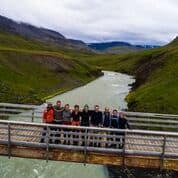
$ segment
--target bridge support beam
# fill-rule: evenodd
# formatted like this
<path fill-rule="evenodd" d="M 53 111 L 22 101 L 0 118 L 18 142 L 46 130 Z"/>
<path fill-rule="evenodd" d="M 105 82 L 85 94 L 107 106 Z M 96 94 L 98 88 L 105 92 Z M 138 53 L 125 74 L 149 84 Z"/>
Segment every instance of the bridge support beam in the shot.
<path fill-rule="evenodd" d="M 80 163 L 97 164 L 104 165 L 108 165 L 123 166 L 123 158 L 122 154 L 118 155 L 119 154 L 108 154 L 89 152 L 87 154 L 87 158 L 82 151 L 63 150 L 59 149 L 50 149 L 49 151 L 48 158 L 49 160 L 58 161 L 63 161 Z M 161 164 L 161 157 L 157 157 L 157 156 L 153 157 L 145 156 L 139 156 L 125 155 L 125 161 L 124 166 L 129 167 L 143 168 L 154 169 L 160 169 Z M 45 160 L 46 158 L 46 150 L 41 148 L 33 148 L 18 146 L 12 146 L 11 149 L 11 156 L 14 157 L 25 158 L 36 159 L 40 159 Z M 164 161 L 163 169 L 173 170 L 178 171 L 178 160 L 176 159 L 170 159 L 165 158 Z M 8 154 L 8 147 L 5 145 L 0 145 L 0 155 L 5 156 L 9 155 Z"/>

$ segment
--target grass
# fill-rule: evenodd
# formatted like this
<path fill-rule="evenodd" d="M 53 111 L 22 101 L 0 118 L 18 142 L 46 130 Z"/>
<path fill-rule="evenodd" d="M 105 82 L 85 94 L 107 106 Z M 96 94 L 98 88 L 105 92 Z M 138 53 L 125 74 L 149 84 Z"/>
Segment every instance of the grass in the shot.
<path fill-rule="evenodd" d="M 64 92 L 75 87 L 80 86 L 96 78 L 100 74 L 99 70 L 111 70 L 126 73 L 135 76 L 136 82 L 133 87 L 133 91 L 128 95 L 126 99 L 128 102 L 129 110 L 135 111 L 148 112 L 171 113 L 178 114 L 178 40 L 164 47 L 155 49 L 132 53 L 124 54 L 97 54 L 78 52 L 71 50 L 62 49 L 56 46 L 53 46 L 36 41 L 25 39 L 17 35 L 8 34 L 4 32 L 0 32 L 0 102 L 33 103 L 39 103 L 43 101 L 49 96 L 53 96 L 59 93 Z"/>
<path fill-rule="evenodd" d="M 137 53 L 132 53 L 124 55 L 106 55 L 104 56 L 100 55 L 99 57 L 95 56 L 91 59 L 90 64 L 97 65 L 106 70 L 112 70 L 134 75 L 136 79 L 136 82 L 133 87 L 133 91 L 128 95 L 126 99 L 128 101 L 129 111 L 151 112 L 166 113 L 171 113 L 178 114 L 178 53 L 178 45 L 174 43 L 167 46 L 161 48 L 149 50 Z"/>
<path fill-rule="evenodd" d="M 63 51 L 54 46 L 49 46 L 42 43 L 28 40 L 15 35 L 3 33 L 1 31 L 0 36 L 0 91 L 1 89 L 0 97 L 0 102 L 27 103 L 40 103 L 44 101 L 47 96 L 52 96 L 58 93 L 64 92 L 72 88 L 80 86 L 94 79 L 99 75 L 99 71 L 94 67 L 90 67 L 86 62 L 77 59 L 73 59 L 69 54 L 73 54 L 73 51 Z"/>

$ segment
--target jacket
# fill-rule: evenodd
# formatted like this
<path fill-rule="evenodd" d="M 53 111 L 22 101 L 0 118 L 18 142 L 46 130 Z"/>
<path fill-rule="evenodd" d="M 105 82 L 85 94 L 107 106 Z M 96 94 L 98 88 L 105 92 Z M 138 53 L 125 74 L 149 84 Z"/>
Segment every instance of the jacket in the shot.
<path fill-rule="evenodd" d="M 52 123 L 54 120 L 54 109 L 52 108 L 50 109 L 45 109 L 43 113 L 43 121 L 46 123 Z"/>
<path fill-rule="evenodd" d="M 110 121 L 111 117 L 111 116 L 109 112 L 104 112 L 103 115 L 103 127 L 110 127 L 110 125 L 111 119 Z"/>

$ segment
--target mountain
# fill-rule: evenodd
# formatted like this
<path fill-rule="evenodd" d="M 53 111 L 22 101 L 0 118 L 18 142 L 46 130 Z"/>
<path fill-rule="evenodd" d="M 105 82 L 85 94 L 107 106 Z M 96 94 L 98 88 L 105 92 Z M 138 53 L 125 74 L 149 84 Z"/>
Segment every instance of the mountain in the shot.
<path fill-rule="evenodd" d="M 92 43 L 88 44 L 88 46 L 96 50 L 103 51 L 109 48 L 119 46 L 132 46 L 132 45 L 126 42 L 122 42 L 112 41 L 114 42 L 110 42 L 96 43 Z"/>
<path fill-rule="evenodd" d="M 127 42 L 115 41 L 111 41 L 113 42 L 96 43 L 92 43 L 88 44 L 89 47 L 97 51 L 106 53 L 117 54 L 121 54 L 126 53 L 139 51 L 149 49 L 155 48 L 160 46 L 150 45 L 133 45 Z"/>
<path fill-rule="evenodd" d="M 91 51 L 85 43 L 79 40 L 69 39 L 68 39 L 61 34 L 55 31 L 49 29 L 41 28 L 36 27 L 26 23 L 22 23 L 16 22 L 10 19 L 0 15 L 0 30 L 6 32 L 12 33 L 18 35 L 19 35 L 27 39 L 36 40 L 40 41 L 41 42 L 47 43 L 50 45 L 55 45 L 58 47 L 66 49 L 70 49 L 77 50 L 86 51 L 90 52 Z"/>
<path fill-rule="evenodd" d="M 40 103 L 44 100 L 46 96 L 57 94 L 78 86 L 83 85 L 101 75 L 101 70 L 111 70 L 129 74 L 134 76 L 136 80 L 132 87 L 132 90 L 129 94 L 126 99 L 128 103 L 128 110 L 133 111 L 148 112 L 169 113 L 178 114 L 178 38 L 176 38 L 170 43 L 162 47 L 154 48 L 151 46 L 144 46 L 144 49 L 151 48 L 146 50 L 132 53 L 123 54 L 93 53 L 89 53 L 84 50 L 79 52 L 79 48 L 75 46 L 76 47 L 68 48 L 68 42 L 66 42 L 67 48 L 61 47 L 62 43 L 58 45 L 58 41 L 68 40 L 59 33 L 44 29 L 33 27 L 33 26 L 26 31 L 19 32 L 19 24 L 8 19 L 1 18 L 0 37 L 0 102 L 31 103 Z M 78 41 L 69 40 L 71 44 L 77 43 L 78 46 Z M 130 44 L 122 44 L 126 47 L 130 47 Z M 21 24 L 26 29 L 28 25 Z M 57 36 L 56 43 L 53 36 Z M 32 30 L 33 29 L 39 31 L 37 33 Z M 45 36 L 49 36 L 47 40 Z M 51 32 L 53 37 L 50 36 Z M 43 35 L 47 33 L 49 35 Z M 53 42 L 47 42 L 48 40 Z M 114 48 L 118 46 L 113 46 Z"/>
<path fill-rule="evenodd" d="M 23 103 L 32 103 L 38 104 L 43 102 L 47 96 L 52 96 L 71 89 L 85 84 L 103 74 L 101 72 L 97 67 L 89 65 L 83 58 L 83 56 L 92 55 L 91 51 L 83 42 L 71 39 L 67 39 L 59 33 L 51 30 L 35 27 L 27 24 L 15 22 L 1 16 L 0 19 L 0 92 L 0 102 Z"/>

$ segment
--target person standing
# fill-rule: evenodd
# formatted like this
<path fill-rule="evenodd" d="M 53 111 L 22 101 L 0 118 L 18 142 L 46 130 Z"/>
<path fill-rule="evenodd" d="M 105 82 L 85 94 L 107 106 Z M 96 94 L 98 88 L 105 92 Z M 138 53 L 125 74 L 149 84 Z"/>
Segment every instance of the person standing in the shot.
<path fill-rule="evenodd" d="M 124 129 L 122 130 L 127 129 L 131 129 L 129 124 L 126 118 L 125 117 L 124 113 L 122 112 L 119 113 L 119 119 L 120 117 L 119 122 L 119 129 Z M 120 145 L 120 148 L 123 148 L 125 140 L 124 136 L 125 138 L 125 132 L 123 132 L 121 133 L 122 137 Z"/>
<path fill-rule="evenodd" d="M 88 127 L 89 127 L 90 123 L 90 118 L 92 113 L 89 109 L 89 106 L 86 104 L 85 104 L 83 109 L 81 113 L 81 126 Z M 83 134 L 82 139 L 82 144 L 84 147 L 85 143 L 85 136 Z M 85 132 L 85 130 L 82 130 L 82 134 L 86 133 Z M 88 141 L 86 141 L 87 143 L 86 144 L 88 145 Z M 89 139 L 87 138 L 86 138 L 87 140 Z"/>
<path fill-rule="evenodd" d="M 72 126 L 80 126 L 81 113 L 80 110 L 79 105 L 75 105 L 74 108 L 74 109 L 72 113 Z M 81 143 L 78 141 L 80 138 L 79 134 L 80 136 L 80 130 L 77 130 L 75 127 L 74 132 L 73 139 L 74 139 L 76 140 L 72 142 L 74 143 L 72 144 L 77 145 Z"/>
<path fill-rule="evenodd" d="M 49 124 L 54 123 L 54 109 L 52 103 L 48 103 L 46 108 L 43 113 L 43 123 L 48 123 Z"/>
<path fill-rule="evenodd" d="M 111 115 L 109 107 L 105 107 L 105 111 L 103 113 L 103 127 L 108 128 L 110 127 L 111 121 Z M 112 139 L 110 138 L 108 138 L 108 133 L 110 132 L 106 131 L 102 133 L 104 134 L 103 135 L 102 139 L 103 143 L 102 142 L 102 147 L 107 147 L 111 144 L 106 143 L 110 140 Z"/>
<path fill-rule="evenodd" d="M 62 124 L 63 119 L 63 115 L 64 107 L 62 107 L 62 104 L 60 100 L 59 99 L 56 103 L 56 105 L 54 107 L 54 120 L 56 124 Z"/>
<path fill-rule="evenodd" d="M 130 126 L 126 118 L 125 117 L 124 113 L 122 112 L 120 112 L 119 115 L 120 120 L 119 121 L 119 129 L 130 129 Z"/>
<path fill-rule="evenodd" d="M 105 110 L 103 114 L 103 127 L 108 128 L 110 127 L 111 118 L 111 114 L 109 108 L 107 107 L 105 107 Z"/>
<path fill-rule="evenodd" d="M 102 113 L 99 109 L 99 105 L 95 105 L 95 108 L 91 115 L 91 121 L 90 122 L 91 126 L 96 127 L 102 126 L 102 123 L 103 117 Z"/>
<path fill-rule="evenodd" d="M 71 125 L 72 123 L 72 112 L 70 108 L 70 105 L 68 104 L 66 104 L 63 111 L 63 116 L 62 117 L 63 119 L 62 124 L 65 125 Z"/>
<path fill-rule="evenodd" d="M 55 124 L 57 124 L 62 125 L 63 119 L 63 115 L 64 107 L 62 107 L 62 104 L 60 100 L 59 99 L 56 103 L 56 105 L 54 107 L 54 120 Z M 57 138 L 55 141 L 56 144 L 61 143 L 63 143 L 63 133 L 59 133 L 64 131 L 62 130 L 64 129 L 58 128 L 54 130 L 56 131 L 56 133 L 55 137 Z"/>
<path fill-rule="evenodd" d="M 62 124 L 65 125 L 71 125 L 72 124 L 71 119 L 72 121 L 72 112 L 70 108 L 70 105 L 68 104 L 66 104 L 64 108 L 63 115 L 63 119 Z M 70 131 L 71 133 L 71 129 L 67 128 L 66 128 L 63 130 L 67 133 L 64 133 L 64 144 L 69 144 L 72 142 L 70 140 L 71 136 Z"/>
<path fill-rule="evenodd" d="M 111 128 L 116 128 L 114 129 L 119 128 L 119 115 L 117 110 L 113 110 L 113 112 L 111 118 L 111 123 L 110 124 Z"/>
<path fill-rule="evenodd" d="M 111 123 L 110 124 L 111 128 L 116 129 L 120 128 L 119 127 L 119 114 L 117 110 L 115 109 L 114 108 L 111 118 Z M 110 145 L 112 145 L 112 147 L 117 148 L 115 147 L 119 147 L 120 139 L 119 140 L 120 133 L 118 132 L 111 132 L 111 136 L 112 134 L 113 136 L 111 140 L 114 142 Z"/>
<path fill-rule="evenodd" d="M 91 117 L 90 125 L 93 127 L 101 127 L 102 125 L 103 117 L 102 113 L 99 108 L 99 105 L 95 105 L 94 111 L 92 112 Z M 93 145 L 94 143 L 94 146 L 99 146 L 102 144 L 100 143 L 101 137 L 99 136 L 101 133 L 97 131 L 93 131 L 93 134 L 98 134 L 98 136 L 92 137 L 90 138 L 93 139 L 93 142 L 89 144 Z"/>
<path fill-rule="evenodd" d="M 43 123 L 52 124 L 54 124 L 54 109 L 52 103 L 48 103 L 46 108 L 43 113 Z M 44 137 L 46 136 L 47 131 L 47 127 L 44 127 L 41 140 L 40 142 L 42 143 L 46 140 L 45 139 Z M 52 139 L 50 139 L 49 141 L 51 144 L 52 140 Z M 50 130 L 53 130 L 53 128 L 50 128 Z M 53 136 L 53 134 L 50 134 L 50 136 Z"/>
<path fill-rule="evenodd" d="M 86 105 L 84 105 L 83 111 L 81 113 L 81 126 L 84 126 L 89 127 L 90 123 L 90 118 L 92 113 L 89 109 L 89 107 L 86 103 Z"/>
<path fill-rule="evenodd" d="M 72 113 L 72 125 L 75 126 L 80 126 L 80 122 L 81 114 L 79 107 L 79 105 L 75 105 L 74 108 L 74 109 Z"/>

